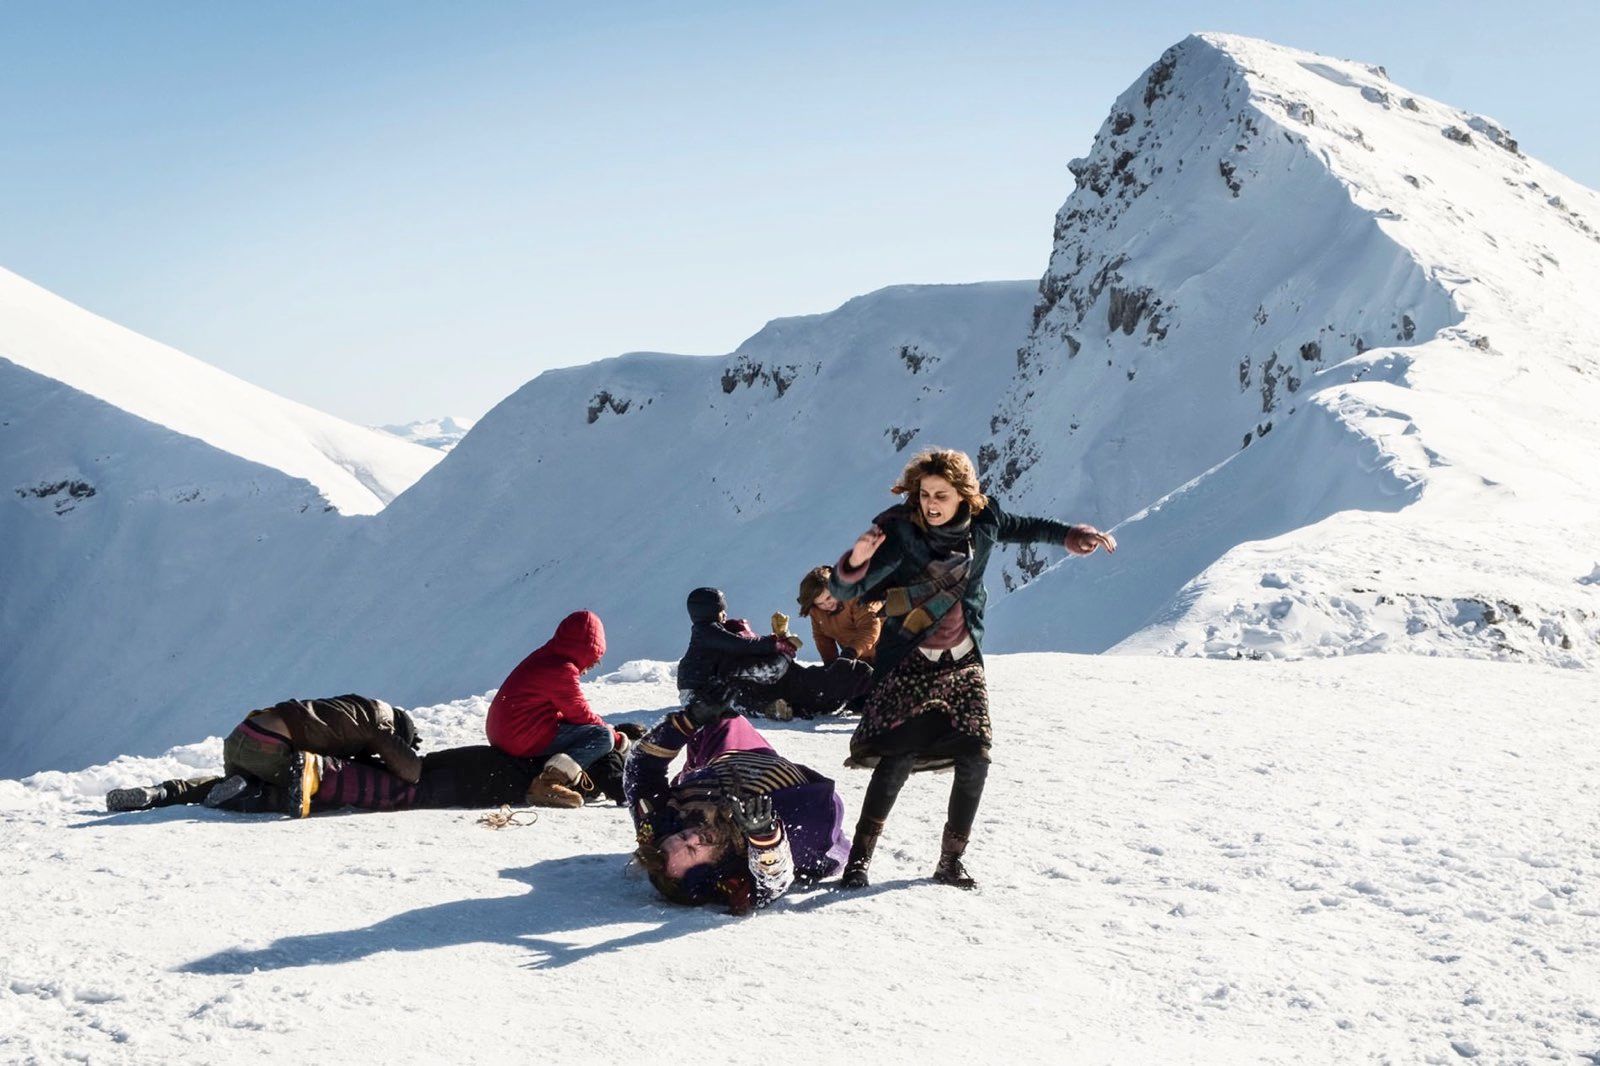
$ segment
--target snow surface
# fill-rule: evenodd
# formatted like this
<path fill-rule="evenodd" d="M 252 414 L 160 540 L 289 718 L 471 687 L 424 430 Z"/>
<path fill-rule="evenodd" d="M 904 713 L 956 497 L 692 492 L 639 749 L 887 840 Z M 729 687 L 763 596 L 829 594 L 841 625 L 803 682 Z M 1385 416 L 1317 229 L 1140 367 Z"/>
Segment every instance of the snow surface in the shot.
<path fill-rule="evenodd" d="M 104 790 L 216 766 L 219 739 L 84 770 L 0 781 L 0 1060 L 192 1063 L 277 1060 L 313 1045 L 338 1056 L 421 1062 L 522 1061 L 536 1046 L 600 1062 L 749 1062 L 753 1040 L 769 1061 L 1306 1062 L 1582 1061 L 1600 1054 L 1600 758 L 1593 744 L 1594 687 L 1587 672 L 1391 655 L 1296 663 L 1043 655 L 991 656 L 996 759 L 968 858 L 982 891 L 964 894 L 929 883 L 949 776 L 921 776 L 909 782 L 881 843 L 869 892 L 795 891 L 748 919 L 666 905 L 624 868 L 632 837 L 620 808 L 543 812 L 535 826 L 488 832 L 469 811 L 321 815 L 305 822 L 186 809 L 106 816 Z M 585 687 L 609 720 L 650 722 L 675 699 L 670 665 L 635 661 Z M 837 776 L 853 821 L 867 775 L 841 769 L 849 721 L 763 726 L 784 752 Z M 416 711 L 428 745 L 479 742 L 487 695 Z"/>

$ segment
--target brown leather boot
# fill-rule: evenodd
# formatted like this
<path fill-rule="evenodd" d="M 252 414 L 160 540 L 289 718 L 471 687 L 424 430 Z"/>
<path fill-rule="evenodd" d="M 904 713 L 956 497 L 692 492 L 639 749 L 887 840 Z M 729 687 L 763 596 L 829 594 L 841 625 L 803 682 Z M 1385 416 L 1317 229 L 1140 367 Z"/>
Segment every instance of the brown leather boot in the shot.
<path fill-rule="evenodd" d="M 862 819 L 858 824 L 839 887 L 843 889 L 859 889 L 869 887 L 868 868 L 876 845 L 884 825 L 882 820 Z"/>
<path fill-rule="evenodd" d="M 550 759 L 528 788 L 526 796 L 529 805 L 557 808 L 578 808 L 584 805 L 583 795 L 575 788 L 581 775 L 581 769 L 568 755 L 558 754 Z"/>
<path fill-rule="evenodd" d="M 947 824 L 943 833 L 940 858 L 932 878 L 936 883 L 971 891 L 977 887 L 977 883 L 967 872 L 961 860 L 968 842 L 968 838 L 955 835 Z"/>

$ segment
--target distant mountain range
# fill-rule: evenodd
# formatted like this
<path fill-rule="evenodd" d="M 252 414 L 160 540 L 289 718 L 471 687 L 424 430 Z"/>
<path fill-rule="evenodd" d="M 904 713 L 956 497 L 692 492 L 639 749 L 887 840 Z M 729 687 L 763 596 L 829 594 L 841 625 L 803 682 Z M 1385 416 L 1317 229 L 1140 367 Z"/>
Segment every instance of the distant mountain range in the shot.
<path fill-rule="evenodd" d="M 446 452 L 452 450 L 472 427 L 476 420 L 456 417 L 445 417 L 437 419 L 420 420 L 404 424 L 374 427 L 384 432 L 416 444 Z"/>

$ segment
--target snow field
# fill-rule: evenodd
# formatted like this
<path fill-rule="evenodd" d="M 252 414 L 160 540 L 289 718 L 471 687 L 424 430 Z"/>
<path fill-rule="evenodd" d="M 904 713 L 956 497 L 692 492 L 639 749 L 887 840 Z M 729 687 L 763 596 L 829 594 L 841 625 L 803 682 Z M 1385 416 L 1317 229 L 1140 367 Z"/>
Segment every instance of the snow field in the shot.
<path fill-rule="evenodd" d="M 1 783 L 0 1058 L 7 1061 L 250 1062 L 304 1049 L 339 1058 L 461 1062 L 526 1057 L 540 1048 L 597 1062 L 744 1061 L 754 1044 L 772 1061 L 1182 1061 L 1566 1061 L 1600 1052 L 1600 900 L 1592 680 L 1582 673 L 1504 664 L 1375 656 L 1311 662 L 1228 662 L 1041 654 L 991 658 L 996 759 L 968 858 L 983 891 L 967 895 L 930 884 L 949 776 L 913 777 L 887 827 L 866 893 L 794 892 L 750 919 L 669 906 L 623 869 L 632 838 L 622 810 L 543 811 L 535 826 L 488 832 L 466 811 L 323 815 L 306 822 L 179 809 L 107 817 L 100 808 L 104 788 L 150 780 L 218 758 L 216 738 L 152 758 Z M 837 776 L 853 821 L 868 775 L 841 768 L 849 722 L 762 726 L 782 752 Z M 669 670 L 633 662 L 586 689 L 611 720 L 650 721 L 674 702 Z M 477 742 L 487 699 L 479 697 L 417 712 L 429 745 Z"/>

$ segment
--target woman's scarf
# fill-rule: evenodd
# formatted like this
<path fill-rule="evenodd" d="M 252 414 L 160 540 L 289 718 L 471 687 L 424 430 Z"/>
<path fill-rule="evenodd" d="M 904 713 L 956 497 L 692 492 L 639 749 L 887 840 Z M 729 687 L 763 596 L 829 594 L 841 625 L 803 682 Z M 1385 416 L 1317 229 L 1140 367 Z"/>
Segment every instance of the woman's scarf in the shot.
<path fill-rule="evenodd" d="M 886 589 L 884 596 L 884 615 L 899 620 L 901 628 L 915 636 L 931 630 L 965 596 L 972 555 L 970 540 L 971 518 L 970 508 L 964 502 L 954 518 L 940 526 L 928 526 L 914 503 L 908 503 L 911 520 L 932 556 L 920 579 L 908 585 Z"/>

